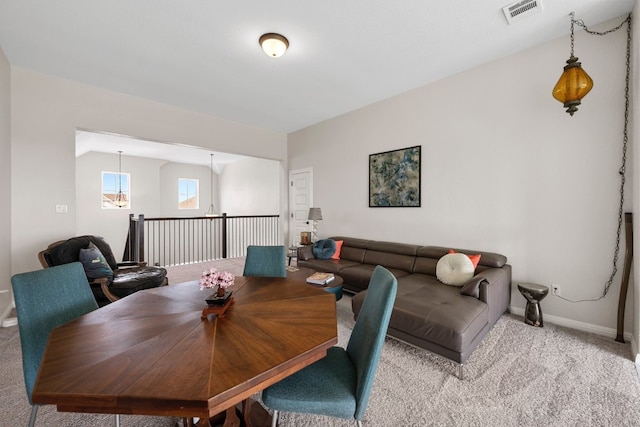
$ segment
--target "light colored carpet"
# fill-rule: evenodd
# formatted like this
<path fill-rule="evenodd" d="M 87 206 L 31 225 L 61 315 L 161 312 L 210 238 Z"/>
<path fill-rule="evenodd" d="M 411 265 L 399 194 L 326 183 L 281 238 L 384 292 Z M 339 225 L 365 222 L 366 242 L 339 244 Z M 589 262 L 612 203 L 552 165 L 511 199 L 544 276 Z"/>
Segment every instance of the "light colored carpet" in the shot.
<path fill-rule="evenodd" d="M 237 258 L 232 258 L 224 259 L 208 262 L 171 266 L 166 267 L 169 284 L 176 284 L 200 279 L 202 271 L 214 267 L 220 271 L 227 271 L 235 275 L 242 275 L 244 267 L 245 257 L 239 257 Z"/>
<path fill-rule="evenodd" d="M 520 317 L 504 314 L 465 365 L 465 378 L 462 382 L 454 376 L 456 367 L 448 361 L 390 338 L 386 340 L 364 423 L 372 426 L 640 426 L 640 384 L 631 355 L 630 346 L 599 336 L 549 324 L 540 329 L 525 324 Z M 294 427 L 330 426 L 334 427 L 353 426 L 354 422 L 308 415 L 282 414 L 281 425 Z M 346 345 L 353 323 L 349 296 L 338 302 L 339 330 L 339 345 Z"/>
<path fill-rule="evenodd" d="M 387 338 L 364 423 L 369 426 L 635 426 L 640 425 L 640 385 L 629 346 L 604 337 L 547 324 L 542 328 L 535 328 L 524 324 L 520 318 L 505 313 L 465 365 L 465 381 L 456 379 L 454 365 L 436 356 Z M 25 425 L 28 418 L 29 408 L 23 385 L 18 327 L 0 328 L 0 426 Z M 113 416 L 57 413 L 53 407 L 41 407 L 36 426 L 113 426 Z M 353 422 L 325 417 L 284 413 L 281 418 L 281 427 L 354 426 Z M 339 345 L 346 346 L 353 323 L 349 298 L 347 294 L 338 304 Z M 122 427 L 175 426 L 175 419 L 137 416 L 122 416 Z M 202 266 L 195 266 L 185 277 L 170 271 L 170 283 L 198 279 Z M 236 270 L 244 261 L 227 261 L 223 269 L 240 274 Z"/>

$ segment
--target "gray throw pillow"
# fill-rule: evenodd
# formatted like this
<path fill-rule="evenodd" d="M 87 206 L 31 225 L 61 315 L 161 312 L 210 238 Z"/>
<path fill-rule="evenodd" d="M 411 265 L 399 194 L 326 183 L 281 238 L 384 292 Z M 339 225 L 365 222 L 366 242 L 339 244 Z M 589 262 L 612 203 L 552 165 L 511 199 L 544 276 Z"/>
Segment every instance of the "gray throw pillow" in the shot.
<path fill-rule="evenodd" d="M 331 239 L 322 239 L 315 242 L 313 246 L 313 255 L 318 259 L 330 259 L 336 251 L 336 242 Z"/>
<path fill-rule="evenodd" d="M 102 253 L 97 246 L 92 243 L 90 243 L 86 249 L 80 249 L 79 259 L 83 266 L 88 279 L 93 280 L 106 277 L 111 281 L 113 277 L 113 272 Z"/>

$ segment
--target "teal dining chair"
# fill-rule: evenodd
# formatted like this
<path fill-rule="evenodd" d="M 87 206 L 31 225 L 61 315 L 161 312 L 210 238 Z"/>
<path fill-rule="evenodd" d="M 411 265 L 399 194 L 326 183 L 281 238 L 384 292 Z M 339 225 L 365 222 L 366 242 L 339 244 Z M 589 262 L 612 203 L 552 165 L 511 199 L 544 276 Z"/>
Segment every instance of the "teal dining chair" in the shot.
<path fill-rule="evenodd" d="M 90 287 L 81 262 L 75 262 L 40 270 L 17 274 L 11 277 L 12 286 L 15 302 L 21 343 L 24 379 L 28 399 L 32 407 L 28 427 L 34 427 L 36 418 L 38 406 L 33 404 L 32 393 L 50 332 L 57 327 L 99 308 Z M 119 427 L 119 416 L 115 415 L 115 425 Z"/>
<path fill-rule="evenodd" d="M 357 425 L 361 427 L 384 342 L 397 290 L 397 280 L 390 272 L 381 266 L 377 266 L 373 272 L 362 308 L 356 321 L 346 349 L 337 346 L 329 349 L 325 357 L 264 390 L 262 394 L 262 401 L 269 408 L 273 410 L 272 427 L 276 427 L 279 411 L 316 414 L 356 420 Z"/>
<path fill-rule="evenodd" d="M 287 274 L 285 261 L 286 257 L 285 246 L 271 246 L 249 245 L 247 251 L 243 273 L 243 276 L 274 277 L 286 277 Z M 252 399 L 248 399 L 243 402 L 243 409 L 245 421 L 248 425 L 252 403 Z"/>
<path fill-rule="evenodd" d="M 251 245 L 247 247 L 247 251 L 243 274 L 243 276 L 278 277 L 286 277 L 285 250 L 285 246 L 265 246 Z"/>

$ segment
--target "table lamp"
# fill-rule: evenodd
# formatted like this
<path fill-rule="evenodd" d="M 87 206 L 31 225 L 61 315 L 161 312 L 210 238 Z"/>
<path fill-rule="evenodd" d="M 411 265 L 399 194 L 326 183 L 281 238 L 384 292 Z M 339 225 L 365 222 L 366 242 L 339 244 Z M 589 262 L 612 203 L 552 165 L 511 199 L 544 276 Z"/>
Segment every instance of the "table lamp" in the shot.
<path fill-rule="evenodd" d="M 317 221 L 323 219 L 322 216 L 321 208 L 317 207 L 312 207 L 309 209 L 308 220 L 312 220 L 312 241 L 317 241 Z"/>

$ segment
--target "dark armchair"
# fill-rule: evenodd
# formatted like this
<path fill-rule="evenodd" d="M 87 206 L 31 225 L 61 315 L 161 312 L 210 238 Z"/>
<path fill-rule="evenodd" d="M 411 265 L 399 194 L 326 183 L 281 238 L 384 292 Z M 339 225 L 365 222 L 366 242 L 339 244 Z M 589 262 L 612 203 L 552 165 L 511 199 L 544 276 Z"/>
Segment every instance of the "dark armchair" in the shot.
<path fill-rule="evenodd" d="M 44 268 L 80 261 L 83 265 L 92 290 L 97 303 L 102 306 L 140 290 L 168 285 L 165 268 L 147 266 L 145 262 L 124 262 L 118 263 L 110 247 L 102 237 L 90 235 L 84 235 L 53 243 L 38 254 L 39 261 Z"/>

